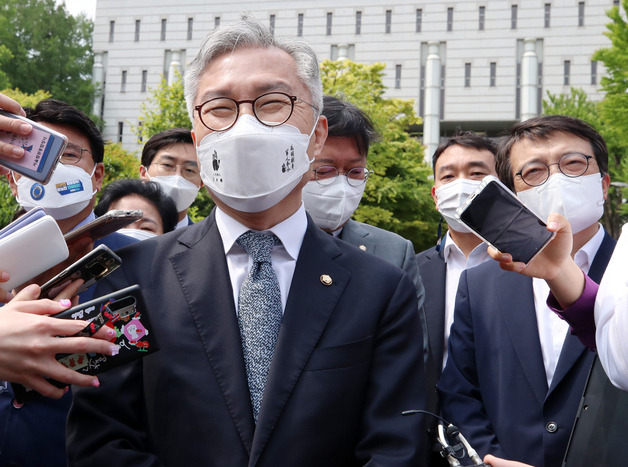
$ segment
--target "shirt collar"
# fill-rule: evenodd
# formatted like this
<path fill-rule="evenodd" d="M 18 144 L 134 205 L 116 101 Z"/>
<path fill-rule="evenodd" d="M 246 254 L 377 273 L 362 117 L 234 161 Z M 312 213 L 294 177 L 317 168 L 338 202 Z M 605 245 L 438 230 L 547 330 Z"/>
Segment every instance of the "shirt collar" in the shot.
<path fill-rule="evenodd" d="M 464 256 L 464 254 L 455 242 L 451 237 L 448 230 L 442 243 L 443 245 L 443 257 L 446 263 L 449 257 L 455 255 L 461 258 L 465 258 L 465 263 L 467 260 Z M 483 242 L 481 242 L 473 249 L 469 255 L 468 260 L 476 256 L 480 261 L 484 261 L 488 256 L 487 250 L 488 246 Z"/>
<path fill-rule="evenodd" d="M 587 274 L 597 252 L 601 245 L 604 238 L 604 228 L 598 223 L 599 228 L 595 235 L 579 250 L 578 250 L 574 256 L 574 260 L 579 267 Z"/>
<path fill-rule="evenodd" d="M 300 250 L 307 227 L 307 217 L 303 202 L 298 210 L 292 215 L 278 224 L 263 232 L 272 232 L 280 239 L 286 251 L 291 257 L 295 261 L 298 257 Z M 216 223 L 222 239 L 225 254 L 229 253 L 239 236 L 248 231 L 252 230 L 231 217 L 218 207 L 216 207 Z"/>

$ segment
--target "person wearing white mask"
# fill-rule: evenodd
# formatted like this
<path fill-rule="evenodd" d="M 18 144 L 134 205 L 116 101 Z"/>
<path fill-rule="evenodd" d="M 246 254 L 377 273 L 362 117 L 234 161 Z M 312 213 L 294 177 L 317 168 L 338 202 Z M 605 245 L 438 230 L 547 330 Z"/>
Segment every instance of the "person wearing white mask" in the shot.
<path fill-rule="evenodd" d="M 97 127 L 83 112 L 64 102 L 53 99 L 41 100 L 33 109 L 25 109 L 27 117 L 67 136 L 69 142 L 50 181 L 45 185 L 13 173 L 8 175 L 11 191 L 25 211 L 40 206 L 56 220 L 62 232 L 66 233 L 96 218 L 93 210 L 97 193 L 101 188 L 105 172 L 104 159 L 104 143 Z M 0 443 L 1 447 L 0 464 L 61 466 L 67 463 L 65 451 L 65 420 L 73 397 L 70 390 L 61 399 L 55 400 L 38 397 L 21 405 L 14 403 L 14 393 L 8 385 L 0 394 Z M 40 285 L 91 250 L 94 242 L 82 243 L 70 248 L 70 257 L 62 263 L 31 281 Z M 94 244 L 106 244 L 112 250 L 134 243 L 135 239 L 113 232 Z M 94 290 L 93 286 L 80 294 L 79 299 L 84 302 L 93 296 Z M 24 447 L 39 445 L 42 450 L 32 450 Z"/>
<path fill-rule="evenodd" d="M 320 115 L 323 103 L 319 64 L 314 50 L 302 40 L 281 37 L 253 17 L 247 16 L 212 30 L 185 71 L 184 86 L 203 181 L 217 205 L 209 216 L 195 224 L 121 250 L 122 267 L 98 283 L 98 293 L 137 283 L 141 287 L 161 349 L 151 357 L 103 374 L 96 392 L 78 391 L 67 422 L 69 464 L 97 466 L 141 464 L 170 466 L 193 465 L 289 465 L 304 467 L 360 465 L 421 465 L 429 447 L 421 433 L 423 417 L 399 417 L 406 407 L 424 407 L 422 342 L 416 295 L 409 275 L 385 261 L 322 232 L 303 208 L 302 191 L 309 178 L 310 163 L 320 155 L 327 135 L 327 119 Z"/>
<path fill-rule="evenodd" d="M 203 184 L 201 179 L 199 166 L 195 149 L 190 130 L 182 128 L 176 128 L 163 131 L 152 136 L 144 146 L 141 157 L 140 176 L 141 180 L 151 180 L 159 184 L 164 192 L 174 200 L 178 213 L 178 222 L 176 228 L 180 228 L 193 224 L 188 215 L 188 209 L 194 201 Z"/>
<path fill-rule="evenodd" d="M 443 416 L 456 425 L 481 456 L 489 454 L 502 459 L 549 467 L 561 465 L 594 356 L 569 330 L 569 324 L 557 316 L 546 304 L 550 285 L 543 280 L 503 270 L 496 261 L 491 261 L 465 271 L 461 276 L 449 342 L 449 357 L 438 385 Z M 553 210 L 566 217 L 574 226 L 571 253 L 577 266 L 596 282 L 600 281 L 616 243 L 599 224 L 610 181 L 608 174 L 608 154 L 605 141 L 589 123 L 568 116 L 553 115 L 538 117 L 516 124 L 499 144 L 496 167 L 500 180 L 510 188 L 545 221 Z"/>
<path fill-rule="evenodd" d="M 106 186 L 102 193 L 99 202 L 94 209 L 95 215 L 100 216 L 113 209 L 128 210 L 142 210 L 142 218 L 117 231 L 118 233 L 142 240 L 154 237 L 174 230 L 178 220 L 178 213 L 173 200 L 165 194 L 158 183 L 151 181 L 145 181 L 137 179 L 120 179 L 112 182 Z"/>

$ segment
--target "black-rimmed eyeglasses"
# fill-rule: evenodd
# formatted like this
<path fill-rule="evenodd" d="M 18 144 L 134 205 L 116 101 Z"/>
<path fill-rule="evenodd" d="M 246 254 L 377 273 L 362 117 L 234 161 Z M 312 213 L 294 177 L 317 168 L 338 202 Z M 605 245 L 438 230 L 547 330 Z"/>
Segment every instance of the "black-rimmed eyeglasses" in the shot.
<path fill-rule="evenodd" d="M 530 162 L 524 165 L 520 171 L 515 174 L 515 176 L 520 176 L 523 182 L 528 185 L 534 187 L 544 184 L 550 178 L 550 167 L 557 164 L 561 173 L 570 178 L 574 178 L 584 175 L 588 169 L 590 160 L 594 157 L 580 153 L 568 153 L 561 157 L 558 163 L 548 164 L 540 161 Z"/>
<path fill-rule="evenodd" d="M 270 92 L 262 95 L 252 100 L 236 100 L 226 97 L 213 98 L 195 107 L 202 124 L 209 129 L 215 131 L 225 131 L 231 128 L 237 121 L 241 104 L 248 103 L 252 105 L 254 116 L 263 124 L 271 127 L 278 126 L 286 122 L 292 116 L 295 102 L 300 101 L 305 103 L 317 110 L 315 106 L 294 96 L 289 95 L 282 92 Z"/>
<path fill-rule="evenodd" d="M 78 164 L 81 160 L 84 152 L 91 153 L 89 149 L 85 148 L 81 148 L 73 144 L 69 144 L 66 148 L 60 159 L 60 162 L 67 165 L 74 165 Z"/>
<path fill-rule="evenodd" d="M 347 183 L 352 186 L 359 186 L 365 183 L 372 171 L 365 167 L 355 167 L 346 172 L 339 172 L 337 168 L 332 166 L 322 166 L 312 170 L 315 174 L 315 180 L 321 185 L 330 185 L 337 179 L 338 175 L 346 175 Z"/>

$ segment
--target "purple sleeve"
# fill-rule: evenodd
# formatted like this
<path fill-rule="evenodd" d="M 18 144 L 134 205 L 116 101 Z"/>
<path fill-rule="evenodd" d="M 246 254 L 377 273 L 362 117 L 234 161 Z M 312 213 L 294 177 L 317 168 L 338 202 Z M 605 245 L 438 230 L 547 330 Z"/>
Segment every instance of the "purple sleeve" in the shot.
<path fill-rule="evenodd" d="M 570 332 L 578 337 L 585 346 L 591 350 L 596 350 L 595 335 L 596 331 L 594 315 L 594 309 L 595 301 L 599 285 L 591 279 L 585 273 L 585 285 L 583 293 L 577 301 L 565 310 L 562 310 L 551 291 L 547 301 L 548 307 L 560 317 L 570 324 Z"/>

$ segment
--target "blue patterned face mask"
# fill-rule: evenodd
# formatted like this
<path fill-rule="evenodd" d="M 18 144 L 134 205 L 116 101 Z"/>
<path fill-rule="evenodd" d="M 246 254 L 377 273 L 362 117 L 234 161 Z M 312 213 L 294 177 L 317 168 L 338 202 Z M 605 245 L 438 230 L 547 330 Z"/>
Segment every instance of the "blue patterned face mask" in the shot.
<path fill-rule="evenodd" d="M 86 208 L 96 191 L 93 190 L 92 179 L 96 166 L 90 174 L 78 166 L 59 163 L 56 168 L 49 182 L 45 186 L 26 177 L 22 177 L 16 181 L 17 189 L 16 201 L 27 211 L 37 207 L 43 207 L 47 213 L 57 220 L 67 219 L 77 214 Z"/>

